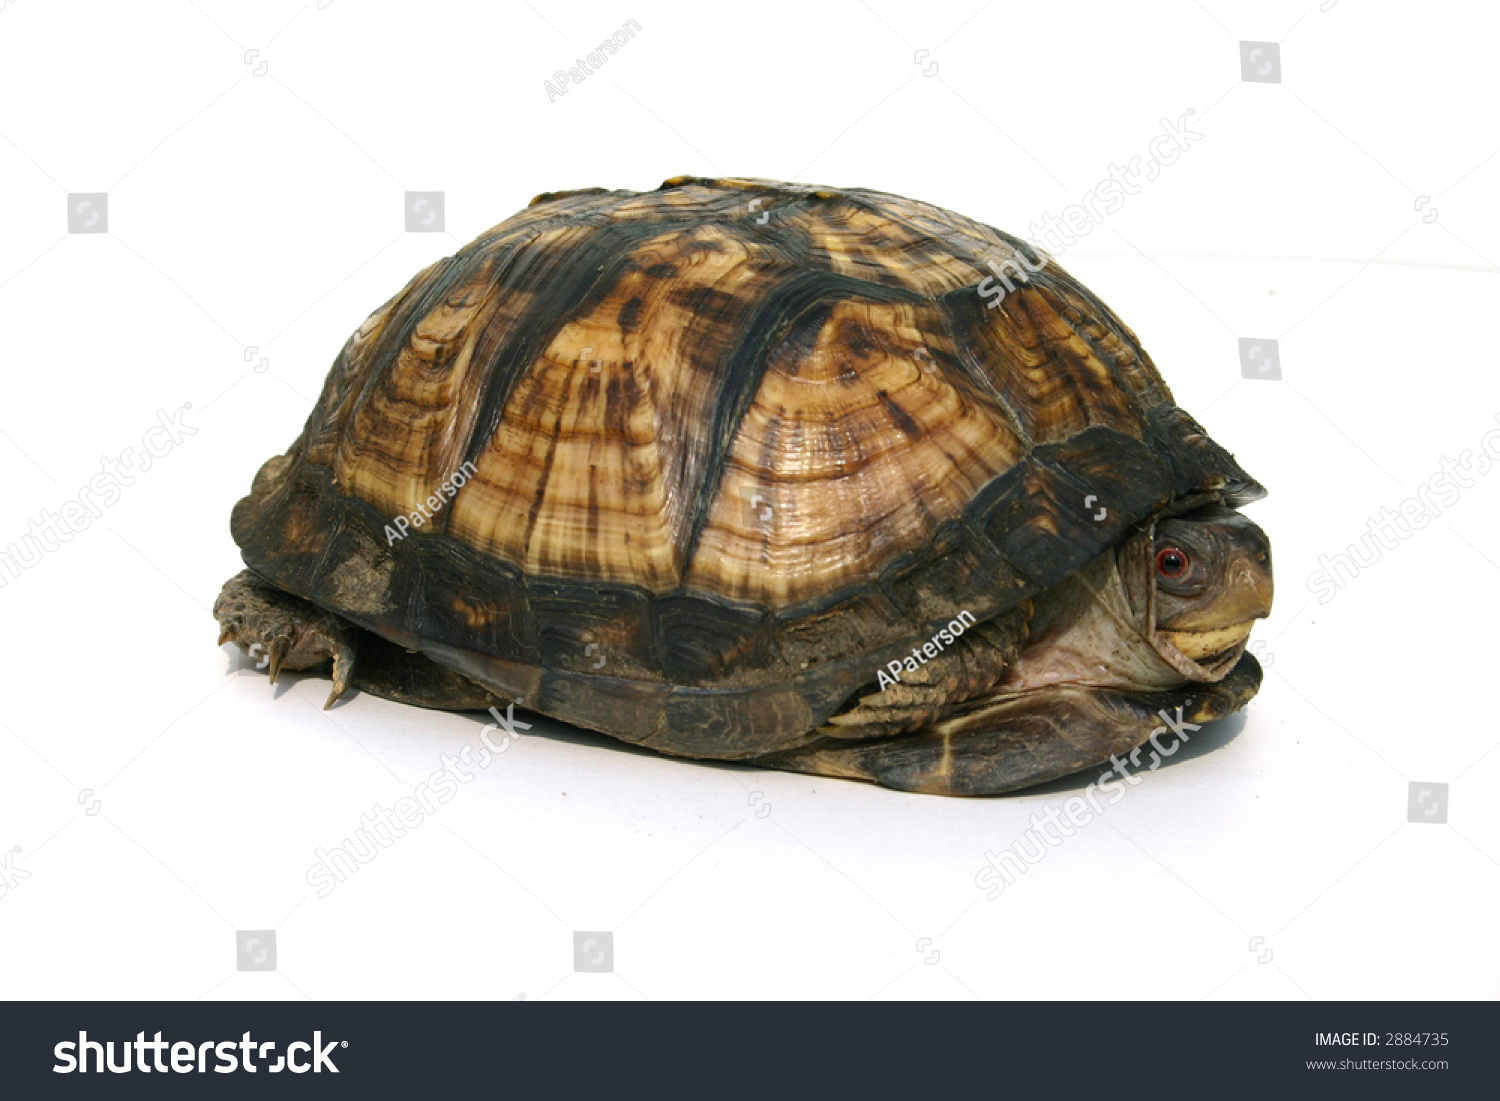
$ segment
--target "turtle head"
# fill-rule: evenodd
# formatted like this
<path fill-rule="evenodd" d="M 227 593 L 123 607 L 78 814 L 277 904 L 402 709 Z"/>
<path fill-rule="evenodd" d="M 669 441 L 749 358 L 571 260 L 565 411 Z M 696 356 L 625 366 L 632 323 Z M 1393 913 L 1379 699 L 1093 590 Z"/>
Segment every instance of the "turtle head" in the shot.
<path fill-rule="evenodd" d="M 1177 688 L 1189 682 L 1212 683 L 1226 678 L 1239 662 L 1254 621 L 1270 614 L 1273 591 L 1269 539 L 1257 525 L 1235 510 L 1215 504 L 1137 526 L 1110 554 L 1101 555 L 1054 588 L 1036 596 L 1027 642 L 1004 676 L 1003 689 L 1013 693 L 1071 685 L 1138 690 Z"/>
<path fill-rule="evenodd" d="M 1155 525 L 1152 558 L 1156 630 L 1182 654 L 1198 663 L 1209 660 L 1246 640 L 1255 620 L 1270 615 L 1273 593 L 1270 541 L 1260 527 L 1234 509 L 1215 505 L 1162 521 Z"/>

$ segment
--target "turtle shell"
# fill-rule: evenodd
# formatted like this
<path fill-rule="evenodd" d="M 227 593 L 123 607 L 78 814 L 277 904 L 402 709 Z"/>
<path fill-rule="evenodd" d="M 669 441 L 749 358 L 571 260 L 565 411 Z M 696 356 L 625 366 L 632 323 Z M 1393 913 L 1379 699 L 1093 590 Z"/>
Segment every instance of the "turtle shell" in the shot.
<path fill-rule="evenodd" d="M 672 753 L 742 758 L 800 745 L 883 665 L 962 613 L 987 620 L 1052 586 L 1147 518 L 1207 498 L 1242 504 L 1265 492 L 1179 407 L 1131 330 L 1065 271 L 1015 237 L 933 206 L 878 192 L 729 179 L 676 178 L 649 192 L 593 190 L 552 193 L 422 272 L 364 322 L 338 354 L 316 407 L 291 451 L 267 462 L 231 519 L 246 565 L 281 587 L 455 669 L 534 710 Z M 1015 288 L 999 294 L 992 261 Z"/>

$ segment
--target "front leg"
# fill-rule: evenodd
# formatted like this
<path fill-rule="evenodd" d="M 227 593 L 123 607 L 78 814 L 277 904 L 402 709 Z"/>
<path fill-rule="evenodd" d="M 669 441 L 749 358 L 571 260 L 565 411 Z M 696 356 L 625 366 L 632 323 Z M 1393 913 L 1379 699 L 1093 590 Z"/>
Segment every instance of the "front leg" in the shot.
<path fill-rule="evenodd" d="M 1029 600 L 992 619 L 974 624 L 937 655 L 919 665 L 915 656 L 903 667 L 898 666 L 889 677 L 881 672 L 875 689 L 852 698 L 844 708 L 830 717 L 819 732 L 826 737 L 848 739 L 886 737 L 924 728 L 951 711 L 956 704 L 994 688 L 1027 639 L 1033 607 Z"/>
<path fill-rule="evenodd" d="M 1176 688 L 1158 691 L 1123 691 L 1070 685 L 1038 689 L 1019 694 L 997 692 L 968 699 L 931 725 L 906 734 L 855 741 L 826 737 L 802 747 L 748 761 L 761 767 L 871 781 L 898 790 L 960 796 L 994 795 L 1030 787 L 1095 766 L 1111 764 L 1121 773 L 1153 770 L 1177 748 L 1151 740 L 1167 733 L 1176 723 L 1201 724 L 1224 718 L 1244 705 L 1258 690 L 1263 672 L 1248 652 L 1225 679 L 1212 683 L 1191 682 Z"/>

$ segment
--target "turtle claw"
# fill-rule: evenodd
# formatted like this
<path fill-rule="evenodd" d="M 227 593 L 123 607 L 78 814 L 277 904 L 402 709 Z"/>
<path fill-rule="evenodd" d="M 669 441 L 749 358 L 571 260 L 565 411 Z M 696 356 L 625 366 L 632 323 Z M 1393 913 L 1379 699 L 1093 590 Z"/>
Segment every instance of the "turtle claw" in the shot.
<path fill-rule="evenodd" d="M 222 629 L 215 646 L 222 647 L 225 642 L 233 639 L 237 633 L 237 629 L 227 626 Z"/>
<path fill-rule="evenodd" d="M 292 641 L 290 635 L 283 634 L 275 638 L 268 649 L 269 665 L 268 671 L 270 684 L 274 685 L 287 655 L 292 647 Z"/>
<path fill-rule="evenodd" d="M 324 706 L 324 710 L 330 709 L 342 696 L 347 691 L 354 667 L 356 652 L 353 646 L 345 643 L 333 657 L 333 665 L 332 669 L 333 683 L 331 692 Z"/>

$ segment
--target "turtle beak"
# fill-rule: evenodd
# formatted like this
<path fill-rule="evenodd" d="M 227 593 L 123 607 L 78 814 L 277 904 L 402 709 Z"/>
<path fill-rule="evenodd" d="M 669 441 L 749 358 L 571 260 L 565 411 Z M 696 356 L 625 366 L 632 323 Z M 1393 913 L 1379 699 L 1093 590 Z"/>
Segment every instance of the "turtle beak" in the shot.
<path fill-rule="evenodd" d="M 1227 571 L 1228 578 L 1226 586 L 1234 596 L 1234 603 L 1245 611 L 1247 619 L 1268 618 L 1271 613 L 1274 596 L 1274 583 L 1270 565 L 1268 544 L 1263 554 L 1237 548 L 1232 556 Z"/>
<path fill-rule="evenodd" d="M 1226 627 L 1200 631 L 1161 631 L 1160 635 L 1185 656 L 1201 663 L 1222 654 L 1245 641 L 1251 632 L 1254 622 L 1253 618 Z"/>

